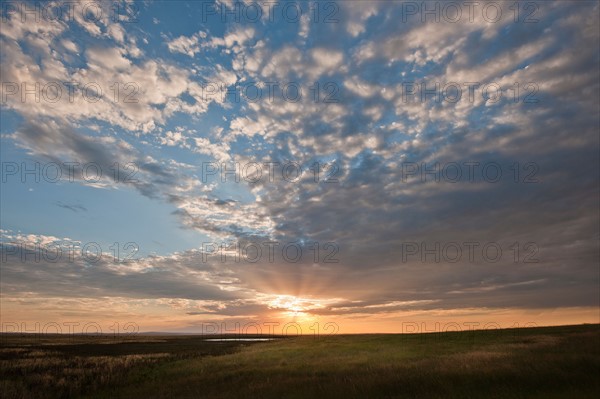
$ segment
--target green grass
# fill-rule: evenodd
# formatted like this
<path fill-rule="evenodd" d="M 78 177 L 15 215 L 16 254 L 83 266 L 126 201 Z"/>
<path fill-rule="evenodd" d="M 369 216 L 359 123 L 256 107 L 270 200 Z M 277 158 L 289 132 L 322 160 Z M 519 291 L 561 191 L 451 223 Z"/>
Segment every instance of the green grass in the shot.
<path fill-rule="evenodd" d="M 208 397 L 213 398 L 416 398 L 596 398 L 600 393 L 600 325 L 557 327 L 449 333 L 398 335 L 342 335 L 316 338 L 305 336 L 251 344 L 203 342 L 200 337 L 138 337 L 127 343 L 85 342 L 85 337 L 76 343 L 47 342 L 29 346 L 20 337 L 2 345 L 0 387 L 14 397 L 40 397 L 39 382 L 33 374 L 59 377 L 65 373 L 57 371 L 55 361 L 75 362 L 70 368 L 83 367 L 88 373 L 87 378 L 77 375 L 71 381 L 80 383 L 70 391 L 68 381 L 58 385 L 47 382 L 42 386 L 49 397 L 136 398 Z M 5 372 L 6 349 L 19 361 Z M 40 354 L 46 350 L 54 352 L 53 363 Z M 35 366 L 26 362 L 36 358 L 31 353 L 41 356 Z M 18 367 L 23 367 L 23 373 L 16 373 Z M 23 348 L 33 351 L 26 356 Z M 99 376 L 107 376 L 104 381 L 98 381 Z"/>

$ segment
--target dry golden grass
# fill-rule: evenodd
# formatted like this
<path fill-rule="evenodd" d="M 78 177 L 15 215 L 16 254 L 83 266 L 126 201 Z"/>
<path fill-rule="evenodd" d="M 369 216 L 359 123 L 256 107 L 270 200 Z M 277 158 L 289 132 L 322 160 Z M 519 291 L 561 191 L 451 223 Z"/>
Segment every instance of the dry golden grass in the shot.
<path fill-rule="evenodd" d="M 97 398 L 236 398 L 240 397 L 259 398 L 480 398 L 596 398 L 600 392 L 600 325 L 587 325 L 513 330 L 401 335 L 345 335 L 322 337 L 296 337 L 261 343 L 233 342 L 206 342 L 199 336 L 145 337 L 111 342 L 107 337 L 76 337 L 71 343 L 63 337 L 48 337 L 34 342 L 31 337 L 3 336 L 0 352 L 0 389 L 2 398 L 92 397 Z"/>

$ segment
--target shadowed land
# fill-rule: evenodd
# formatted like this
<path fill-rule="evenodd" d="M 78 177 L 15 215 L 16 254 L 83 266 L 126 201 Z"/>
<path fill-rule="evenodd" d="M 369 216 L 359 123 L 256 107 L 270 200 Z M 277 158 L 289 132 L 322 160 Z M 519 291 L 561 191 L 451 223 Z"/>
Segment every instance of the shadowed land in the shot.
<path fill-rule="evenodd" d="M 238 397 L 285 398 L 321 397 L 328 398 L 378 398 L 382 397 L 459 398 L 596 398 L 600 390 L 600 324 L 537 328 L 419 334 L 386 334 L 289 337 L 267 342 L 207 342 L 208 336 L 132 336 L 128 338 L 104 336 L 31 336 L 19 334 L 0 334 L 0 391 L 3 398 L 85 397 L 102 398 L 158 398 L 189 397 L 234 398 Z"/>

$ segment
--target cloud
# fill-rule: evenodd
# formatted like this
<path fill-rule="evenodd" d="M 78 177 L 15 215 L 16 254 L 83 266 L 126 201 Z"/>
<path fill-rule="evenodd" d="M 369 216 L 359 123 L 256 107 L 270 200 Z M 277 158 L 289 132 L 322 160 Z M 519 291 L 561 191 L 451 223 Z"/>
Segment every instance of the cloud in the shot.
<path fill-rule="evenodd" d="M 173 216 L 182 227 L 205 233 L 219 243 L 295 242 L 310 255 L 318 242 L 321 261 L 236 263 L 230 260 L 203 262 L 199 242 L 187 251 L 167 256 L 151 256 L 122 266 L 104 258 L 91 266 L 82 259 L 60 264 L 19 262 L 20 253 L 12 253 L 3 274 L 3 294 L 17 298 L 36 296 L 84 298 L 99 296 L 152 301 L 152 306 L 174 309 L 187 317 L 240 317 L 293 311 L 319 316 L 386 317 L 411 312 L 471 312 L 475 305 L 481 309 L 597 307 L 598 187 L 598 36 L 597 4 L 544 3 L 539 10 L 539 24 L 515 23 L 510 16 L 495 24 L 481 18 L 457 23 L 411 20 L 402 23 L 401 8 L 390 2 L 346 2 L 340 5 L 340 24 L 318 25 L 304 17 L 298 26 L 278 27 L 294 40 L 273 39 L 262 24 L 230 26 L 217 34 L 204 27 L 190 36 L 163 32 L 166 47 L 138 49 L 127 26 L 77 22 L 90 36 L 78 41 L 67 23 L 21 24 L 13 16 L 2 30 L 2 82 L 95 82 L 105 90 L 96 102 L 61 97 L 56 103 L 21 101 L 18 95 L 9 97 L 5 108 L 22 116 L 24 121 L 4 137 L 32 157 L 60 162 L 70 159 L 104 165 L 135 163 L 139 169 L 136 181 L 124 183 L 107 177 L 100 183 L 117 189 L 121 183 L 145 196 L 174 206 Z M 293 162 L 301 164 L 305 173 L 297 180 L 205 184 L 199 177 L 203 161 L 229 166 L 236 162 Z M 407 242 L 431 247 L 472 242 L 501 244 L 503 256 L 496 264 L 481 258 L 444 262 L 416 256 L 403 262 Z M 207 100 L 202 92 L 207 82 L 221 82 L 220 94 L 237 84 L 274 82 L 299 84 L 304 91 L 298 102 L 280 97 L 232 103 L 217 95 Z M 419 92 L 408 102 L 406 82 L 433 87 L 453 82 L 464 88 L 460 101 L 440 101 L 436 94 L 422 100 Z M 470 102 L 464 83 L 498 84 L 504 98 L 493 102 L 478 90 Z M 137 102 L 114 101 L 110 88 L 115 82 L 134 83 Z M 338 263 L 322 263 L 325 243 L 336 243 Z M 452 181 L 440 171 L 450 164 L 462 165 L 460 181 Z M 481 173 L 486 164 L 502 168 L 498 181 L 491 182 Z M 85 207 L 61 201 L 55 205 L 74 211 L 86 211 Z M 406 180 L 407 166 L 426 171 Z M 470 179 L 467 164 L 477 165 L 475 178 Z M 11 239 L 50 242 L 48 237 Z M 537 256 L 540 262 L 524 263 L 525 256 Z M 315 181 L 315 164 L 319 165 L 320 181 Z M 333 174 L 338 183 L 322 181 Z M 534 255 L 523 246 L 534 243 Z M 529 95 L 539 101 L 530 103 L 523 101 Z M 132 92 L 121 85 L 122 95 Z"/>
<path fill-rule="evenodd" d="M 168 42 L 167 46 L 171 52 L 176 52 L 185 54 L 191 57 L 193 57 L 204 49 L 213 49 L 222 47 L 226 49 L 230 49 L 235 51 L 245 44 L 248 41 L 253 39 L 255 34 L 254 28 L 250 27 L 243 28 L 239 27 L 229 32 L 222 37 L 209 37 L 207 33 L 203 31 L 199 31 L 191 36 L 181 36 Z"/>

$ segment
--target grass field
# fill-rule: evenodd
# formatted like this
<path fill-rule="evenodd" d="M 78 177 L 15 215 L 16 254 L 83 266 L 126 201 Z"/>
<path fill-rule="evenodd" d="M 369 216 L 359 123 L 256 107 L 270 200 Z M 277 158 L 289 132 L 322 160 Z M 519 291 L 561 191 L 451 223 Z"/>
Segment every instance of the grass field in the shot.
<path fill-rule="evenodd" d="M 84 397 L 97 398 L 283 398 L 596 398 L 600 393 L 600 325 L 573 326 L 468 332 L 398 335 L 342 335 L 323 337 L 290 337 L 267 342 L 207 342 L 203 336 L 136 336 L 125 339 L 106 336 L 46 336 L 2 335 L 0 351 L 0 395 L 3 399 L 18 398 Z"/>

